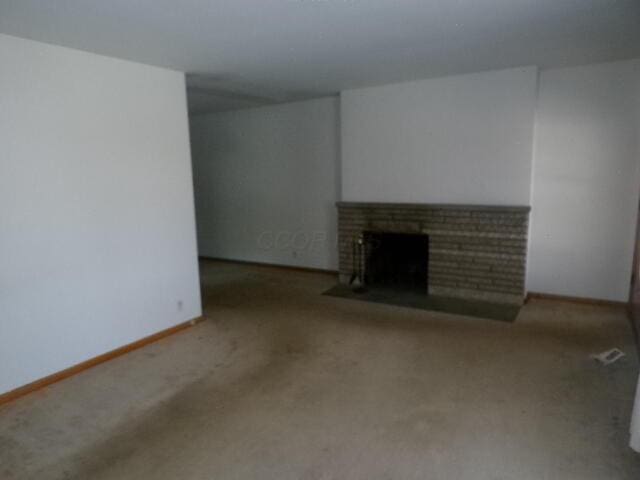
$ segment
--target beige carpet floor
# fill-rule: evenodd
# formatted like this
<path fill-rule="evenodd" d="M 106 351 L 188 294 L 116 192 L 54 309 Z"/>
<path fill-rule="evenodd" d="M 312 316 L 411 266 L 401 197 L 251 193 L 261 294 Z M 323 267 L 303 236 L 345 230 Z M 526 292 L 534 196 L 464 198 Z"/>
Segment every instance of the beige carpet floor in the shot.
<path fill-rule="evenodd" d="M 335 298 L 320 294 L 336 282 L 333 276 L 207 261 L 201 266 L 207 322 L 0 408 L 0 478 L 6 479 L 265 480 L 375 479 L 422 480 L 639 480 L 640 456 L 627 449 L 629 418 L 638 366 L 631 331 L 623 309 L 537 300 L 527 304 L 514 324 Z M 588 355 L 613 347 L 624 349 L 628 356 L 607 368 L 595 363 Z"/>

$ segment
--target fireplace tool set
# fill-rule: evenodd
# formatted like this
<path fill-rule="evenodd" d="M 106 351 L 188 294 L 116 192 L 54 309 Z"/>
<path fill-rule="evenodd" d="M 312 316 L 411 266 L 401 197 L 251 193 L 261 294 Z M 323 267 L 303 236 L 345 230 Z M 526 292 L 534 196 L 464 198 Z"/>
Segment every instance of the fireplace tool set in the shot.
<path fill-rule="evenodd" d="M 349 283 L 352 287 L 353 291 L 360 293 L 366 291 L 365 280 L 366 248 L 366 244 L 363 236 L 361 234 L 353 241 L 352 256 L 353 271 Z"/>

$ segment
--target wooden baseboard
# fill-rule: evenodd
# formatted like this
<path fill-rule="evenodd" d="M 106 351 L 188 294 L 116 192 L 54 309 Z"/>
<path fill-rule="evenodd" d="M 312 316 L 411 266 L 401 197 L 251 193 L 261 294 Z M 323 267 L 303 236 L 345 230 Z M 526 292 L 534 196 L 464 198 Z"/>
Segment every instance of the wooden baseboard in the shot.
<path fill-rule="evenodd" d="M 606 300 L 589 298 L 566 296 L 551 294 L 532 292 L 527 293 L 526 301 L 533 299 L 551 300 L 567 302 L 602 306 L 627 307 L 627 303 L 625 302 Z"/>
<path fill-rule="evenodd" d="M 229 259 L 203 256 L 199 256 L 199 260 L 230 263 L 272 268 L 273 269 L 277 269 L 293 271 L 298 271 L 316 273 L 320 273 L 336 275 L 339 274 L 337 270 L 308 267 L 286 265 L 282 264 L 275 264 L 271 263 L 241 260 Z"/>
<path fill-rule="evenodd" d="M 73 366 L 0 395 L 0 405 L 10 402 L 55 383 L 130 352 L 155 342 L 186 329 L 204 320 L 204 316 L 201 316 L 161 331 L 134 342 L 97 356 Z"/>

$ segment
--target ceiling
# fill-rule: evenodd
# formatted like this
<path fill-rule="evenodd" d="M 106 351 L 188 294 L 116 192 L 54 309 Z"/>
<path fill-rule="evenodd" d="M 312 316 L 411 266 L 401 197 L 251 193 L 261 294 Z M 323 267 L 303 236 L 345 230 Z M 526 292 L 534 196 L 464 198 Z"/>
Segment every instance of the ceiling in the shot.
<path fill-rule="evenodd" d="M 196 114 L 330 95 L 347 88 L 524 65 L 561 66 L 640 57 L 640 0 L 134 0 L 0 0 L 0 32 L 8 34 L 188 72 L 190 112 Z"/>

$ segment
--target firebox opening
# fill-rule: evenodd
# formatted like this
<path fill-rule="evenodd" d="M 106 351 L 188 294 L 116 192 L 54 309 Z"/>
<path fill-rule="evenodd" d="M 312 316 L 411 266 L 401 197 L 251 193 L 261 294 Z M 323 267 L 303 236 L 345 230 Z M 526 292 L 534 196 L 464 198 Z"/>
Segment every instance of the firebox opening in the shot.
<path fill-rule="evenodd" d="M 367 249 L 365 268 L 365 283 L 370 286 L 380 286 L 428 293 L 428 275 L 429 239 L 427 235 L 383 232 L 364 232 L 364 238 Z"/>

